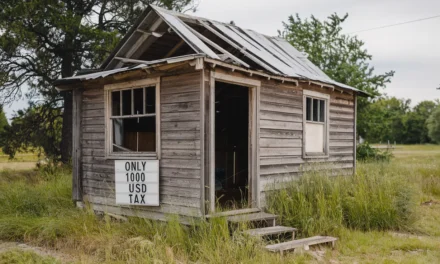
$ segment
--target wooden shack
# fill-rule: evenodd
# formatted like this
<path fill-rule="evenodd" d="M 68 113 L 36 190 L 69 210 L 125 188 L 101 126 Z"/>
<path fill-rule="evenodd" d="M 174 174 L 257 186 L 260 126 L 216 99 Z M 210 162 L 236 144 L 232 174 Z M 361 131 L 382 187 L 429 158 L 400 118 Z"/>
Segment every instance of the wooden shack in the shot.
<path fill-rule="evenodd" d="M 355 167 L 356 99 L 362 92 L 354 88 L 334 81 L 308 60 L 307 55 L 298 51 L 282 38 L 268 36 L 229 24 L 173 12 L 153 6 L 149 6 L 99 69 L 93 72 L 58 80 L 55 84 L 60 91 L 72 91 L 74 100 L 73 143 L 73 200 L 80 202 L 88 201 L 94 210 L 122 215 L 137 216 L 155 219 L 165 219 L 167 214 L 176 214 L 182 217 L 204 217 L 215 212 L 218 206 L 234 209 L 243 208 L 252 211 L 264 210 L 267 193 L 283 188 L 284 183 L 298 178 L 313 164 L 342 173 L 350 174 Z"/>

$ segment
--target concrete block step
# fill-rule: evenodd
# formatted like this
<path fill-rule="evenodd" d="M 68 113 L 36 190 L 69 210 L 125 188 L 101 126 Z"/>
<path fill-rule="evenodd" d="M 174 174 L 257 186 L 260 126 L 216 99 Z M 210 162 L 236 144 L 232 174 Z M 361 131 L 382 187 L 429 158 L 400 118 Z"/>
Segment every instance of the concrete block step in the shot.
<path fill-rule="evenodd" d="M 303 248 L 308 251 L 309 247 L 310 246 L 320 244 L 331 243 L 333 248 L 336 240 L 337 242 L 337 238 L 333 237 L 325 236 L 315 236 L 313 237 L 312 237 L 296 240 L 281 243 L 268 245 L 267 244 L 266 249 L 272 252 L 278 252 L 282 253 L 284 251 L 297 249 L 295 248 Z"/>
<path fill-rule="evenodd" d="M 292 227 L 278 226 L 270 226 L 272 227 L 267 227 L 261 228 L 251 229 L 243 231 L 243 233 L 253 236 L 259 237 L 275 235 L 290 233 L 294 234 L 293 235 L 292 237 L 293 239 L 297 230 L 297 229 Z"/>

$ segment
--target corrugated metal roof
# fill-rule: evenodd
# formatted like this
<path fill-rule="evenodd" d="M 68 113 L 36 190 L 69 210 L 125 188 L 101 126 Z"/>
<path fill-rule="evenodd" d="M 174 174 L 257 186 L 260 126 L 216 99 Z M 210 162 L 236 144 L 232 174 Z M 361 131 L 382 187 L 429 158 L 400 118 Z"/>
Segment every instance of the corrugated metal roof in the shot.
<path fill-rule="evenodd" d="M 190 55 L 182 56 L 153 61 L 137 61 L 138 65 L 134 66 L 120 68 L 111 70 L 103 71 L 96 72 L 82 75 L 77 75 L 60 79 L 54 82 L 55 86 L 73 82 L 78 81 L 84 81 L 97 79 L 102 78 L 116 74 L 140 69 L 144 69 L 156 66 L 160 64 L 170 64 L 179 62 L 192 60 L 196 58 L 206 57 L 206 54 L 199 54 L 195 55 Z"/>
<path fill-rule="evenodd" d="M 179 13 L 154 6 L 151 7 L 162 17 L 167 21 L 174 17 L 173 21 L 170 26 L 180 35 L 182 35 L 192 43 L 199 43 L 204 41 L 190 31 L 182 28 L 176 28 L 173 24 L 180 20 L 179 25 L 189 27 L 186 22 L 190 21 L 196 25 L 203 26 L 208 30 L 217 35 L 221 34 L 224 40 L 228 40 L 232 44 L 245 56 L 272 74 L 321 82 L 360 92 L 358 89 L 337 82 L 331 79 L 305 56 L 283 38 L 275 37 L 270 37 L 252 30 L 243 29 L 234 25 Z M 213 56 L 214 51 L 210 52 L 206 51 L 207 46 L 205 46 L 198 52 L 207 54 L 208 58 L 219 59 L 217 55 Z M 233 61 L 238 65 L 245 66 L 239 61 Z"/>
<path fill-rule="evenodd" d="M 156 17 L 164 22 L 199 55 L 224 62 L 231 61 L 236 65 L 246 68 L 251 68 L 248 63 L 253 62 L 255 70 L 261 70 L 273 75 L 320 82 L 363 93 L 357 89 L 337 82 L 331 79 L 321 70 L 308 59 L 306 55 L 300 52 L 282 37 L 270 37 L 252 30 L 243 29 L 234 25 L 179 13 L 150 5 L 138 20 L 121 42 L 102 67 L 111 70 L 67 78 L 63 80 L 86 80 L 86 78 L 94 79 L 129 70 L 136 69 L 132 67 L 116 69 L 110 69 L 122 64 L 113 61 L 139 63 L 139 67 L 156 63 L 166 62 L 168 59 L 147 62 L 141 61 L 136 62 L 135 58 L 130 58 L 129 53 L 120 50 L 127 43 L 137 42 L 140 36 L 134 34 L 140 25 L 147 26 L 161 21 L 151 19 L 146 25 L 145 18 L 150 17 Z M 207 32 L 226 43 L 230 47 L 221 47 L 206 35 L 196 31 L 193 26 L 202 27 Z M 235 48 L 235 52 L 230 51 Z"/>

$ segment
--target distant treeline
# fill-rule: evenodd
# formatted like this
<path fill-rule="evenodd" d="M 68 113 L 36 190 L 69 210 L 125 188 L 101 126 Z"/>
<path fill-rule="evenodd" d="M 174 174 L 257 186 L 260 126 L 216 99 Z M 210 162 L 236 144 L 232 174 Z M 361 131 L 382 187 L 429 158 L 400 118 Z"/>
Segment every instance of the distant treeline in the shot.
<path fill-rule="evenodd" d="M 402 144 L 440 143 L 440 101 L 423 101 L 419 103 L 414 107 L 410 107 L 411 99 L 399 99 L 395 97 L 384 97 L 374 101 L 366 107 L 366 111 L 367 115 L 363 115 L 362 119 L 358 119 L 358 131 L 360 131 L 360 136 L 372 143 L 386 142 Z"/>

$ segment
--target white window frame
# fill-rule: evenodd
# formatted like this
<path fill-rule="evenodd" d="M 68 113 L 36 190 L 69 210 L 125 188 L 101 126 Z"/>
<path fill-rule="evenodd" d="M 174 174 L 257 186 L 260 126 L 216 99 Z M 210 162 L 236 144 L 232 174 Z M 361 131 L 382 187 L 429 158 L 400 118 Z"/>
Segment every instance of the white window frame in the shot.
<path fill-rule="evenodd" d="M 160 159 L 161 142 L 160 137 L 161 128 L 160 127 L 160 77 L 155 78 L 150 78 L 134 81 L 104 85 L 104 98 L 105 120 L 105 153 L 107 159 Z M 120 91 L 140 88 L 144 88 L 146 87 L 155 87 L 156 104 L 155 108 L 156 126 L 156 151 L 152 152 L 113 152 L 113 138 L 111 116 L 112 116 L 111 93 L 115 91 Z M 141 115 L 134 115 L 130 117 L 150 116 L 147 114 L 143 114 Z"/>
<path fill-rule="evenodd" d="M 328 94 L 318 92 L 309 90 L 303 90 L 303 140 L 302 138 L 303 143 L 302 148 L 303 158 L 329 158 L 329 137 L 330 139 L 329 132 L 330 120 L 329 116 L 330 112 L 329 109 L 330 95 Z M 323 138 L 324 146 L 324 152 L 320 153 L 306 153 L 306 123 L 324 124 L 324 140 Z M 324 100 L 325 104 L 325 111 L 324 122 L 310 121 L 307 120 L 307 98 L 317 99 L 320 100 Z M 313 115 L 312 118 L 313 120 Z"/>

